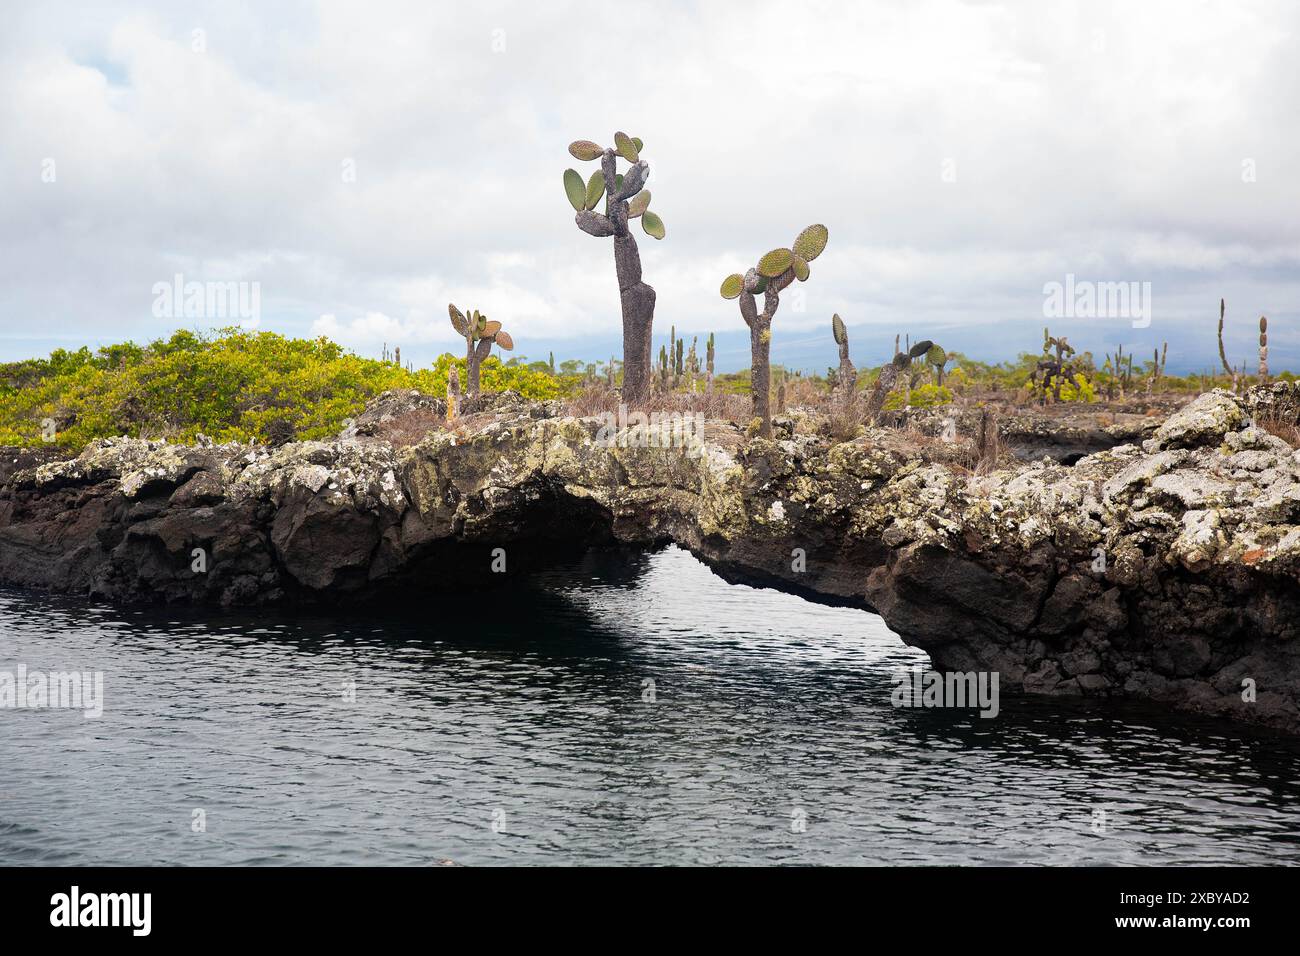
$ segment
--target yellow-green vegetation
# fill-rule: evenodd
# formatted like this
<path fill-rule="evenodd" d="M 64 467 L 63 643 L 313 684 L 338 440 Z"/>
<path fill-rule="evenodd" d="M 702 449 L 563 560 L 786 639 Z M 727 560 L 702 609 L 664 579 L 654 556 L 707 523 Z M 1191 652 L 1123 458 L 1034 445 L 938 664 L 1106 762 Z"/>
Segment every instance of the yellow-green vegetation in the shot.
<path fill-rule="evenodd" d="M 1061 381 L 1060 398 L 1061 402 L 1080 402 L 1087 403 L 1096 402 L 1098 398 L 1095 385 L 1081 373 L 1075 373 L 1072 377 Z M 1056 382 L 1052 381 L 1050 385 L 1054 386 Z"/>
<path fill-rule="evenodd" d="M 200 432 L 217 441 L 268 441 L 323 438 L 333 435 L 374 396 L 388 389 L 413 388 L 430 395 L 444 396 L 453 361 L 465 375 L 465 360 L 443 355 L 432 368 L 409 370 L 392 363 L 360 357 L 327 339 L 291 339 L 272 333 L 225 329 L 206 335 L 184 330 L 144 346 L 128 343 L 98 349 L 57 350 L 48 357 L 0 365 L 0 446 L 42 445 L 48 432 L 60 446 L 77 448 L 96 438 L 125 435 L 191 443 Z M 481 364 L 482 387 L 486 391 L 513 389 L 532 399 L 557 398 L 568 390 L 567 382 L 519 365 L 504 365 L 494 355 Z"/>
<path fill-rule="evenodd" d="M 953 399 L 953 394 L 947 387 L 926 383 L 913 388 L 909 392 L 903 389 L 895 389 L 886 400 L 883 406 L 885 410 L 897 410 L 902 408 L 906 398 L 909 407 L 918 408 L 926 408 L 935 407 L 951 403 Z"/>

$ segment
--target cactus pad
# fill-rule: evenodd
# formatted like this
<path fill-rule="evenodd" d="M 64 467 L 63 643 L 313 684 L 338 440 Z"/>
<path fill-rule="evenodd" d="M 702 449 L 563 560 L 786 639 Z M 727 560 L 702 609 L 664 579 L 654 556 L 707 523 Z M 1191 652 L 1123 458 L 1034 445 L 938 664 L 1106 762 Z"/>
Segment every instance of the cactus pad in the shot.
<path fill-rule="evenodd" d="M 575 211 L 581 211 L 585 208 L 587 189 L 580 175 L 574 170 L 566 168 L 563 178 L 567 197 Z"/>
<path fill-rule="evenodd" d="M 847 340 L 847 333 L 846 328 L 841 318 L 838 314 L 834 314 L 832 320 L 833 332 L 833 336 L 837 345 L 844 345 Z"/>
<path fill-rule="evenodd" d="M 732 274 L 723 280 L 720 289 L 720 293 L 723 298 L 728 300 L 737 298 L 743 290 L 743 277 L 739 274 Z"/>
<path fill-rule="evenodd" d="M 583 161 L 588 161 L 599 159 L 604 151 L 602 147 L 592 141 L 581 140 L 570 143 L 569 150 L 570 154 L 576 159 Z"/>
<path fill-rule="evenodd" d="M 651 198 L 651 191 L 642 189 L 629 203 L 628 214 L 629 218 L 634 218 L 643 214 L 648 208 Z"/>
<path fill-rule="evenodd" d="M 810 269 L 807 262 L 802 258 L 796 254 L 792 260 L 792 266 L 796 278 L 800 281 L 806 281 L 809 277 L 810 273 Z"/>
<path fill-rule="evenodd" d="M 789 248 L 779 248 L 770 251 L 759 260 L 757 267 L 759 274 L 767 278 L 773 278 L 779 276 L 792 266 L 793 254 Z"/>
<path fill-rule="evenodd" d="M 649 235 L 658 240 L 662 240 L 666 233 L 665 227 L 660 217 L 656 214 L 647 210 L 641 217 L 644 231 Z"/>
<path fill-rule="evenodd" d="M 824 225 L 816 224 L 805 228 L 795 240 L 794 247 L 795 254 L 807 262 L 814 260 L 825 248 L 828 241 L 828 230 Z"/>
<path fill-rule="evenodd" d="M 502 330 L 495 333 L 494 340 L 497 345 L 501 348 L 508 351 L 513 350 L 513 341 L 510 335 L 506 332 Z"/>
<path fill-rule="evenodd" d="M 597 169 L 587 182 L 584 208 L 589 210 L 594 209 L 604 193 L 604 180 L 602 171 Z"/>
<path fill-rule="evenodd" d="M 448 309 L 451 322 L 457 333 L 463 336 L 468 336 L 470 331 L 470 325 L 468 320 L 465 315 L 458 310 L 454 305 L 449 303 Z"/>
<path fill-rule="evenodd" d="M 483 322 L 478 334 L 480 338 L 491 338 L 501 331 L 502 323 L 494 320 Z"/>
<path fill-rule="evenodd" d="M 638 148 L 633 140 L 626 134 L 620 131 L 615 133 L 614 141 L 617 153 L 630 163 L 634 164 L 639 161 Z"/>

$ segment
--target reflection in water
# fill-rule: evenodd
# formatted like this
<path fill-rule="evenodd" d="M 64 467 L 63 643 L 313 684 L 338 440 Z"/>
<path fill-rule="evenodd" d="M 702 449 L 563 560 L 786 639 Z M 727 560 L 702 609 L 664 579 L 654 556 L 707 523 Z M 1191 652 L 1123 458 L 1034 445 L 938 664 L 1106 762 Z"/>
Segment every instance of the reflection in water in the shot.
<path fill-rule="evenodd" d="M 1290 863 L 1300 847 L 1300 746 L 1288 738 L 1132 705 L 1003 696 L 1000 716 L 984 721 L 969 711 L 897 710 L 890 705 L 893 671 L 925 660 L 871 615 L 721 582 L 684 552 L 672 549 L 635 560 L 592 555 L 509 592 L 430 600 L 428 614 L 360 612 L 345 617 L 171 609 L 126 610 L 0 591 L 0 668 L 104 671 L 106 715 L 96 722 L 73 712 L 0 710 L 0 863 L 99 864 L 460 863 Z M 195 810 L 203 810 L 206 832 L 192 832 Z"/>

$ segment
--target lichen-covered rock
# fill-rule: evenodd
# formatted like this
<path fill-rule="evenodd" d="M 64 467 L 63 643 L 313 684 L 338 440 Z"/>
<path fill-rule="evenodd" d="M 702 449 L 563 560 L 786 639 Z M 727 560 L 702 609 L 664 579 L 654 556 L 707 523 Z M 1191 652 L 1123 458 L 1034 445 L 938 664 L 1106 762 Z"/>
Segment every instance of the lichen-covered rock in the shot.
<path fill-rule="evenodd" d="M 201 601 L 232 604 L 398 599 L 441 589 L 460 592 L 483 584 L 495 547 L 509 549 L 508 575 L 550 561 L 558 549 L 623 544 L 646 548 L 672 541 L 691 550 L 728 580 L 778 587 L 820 600 L 875 609 L 904 640 L 928 651 L 939 668 L 997 670 L 1005 690 L 1099 696 L 1130 694 L 1300 732 L 1300 460 L 1290 446 L 1260 426 L 1259 408 L 1291 410 L 1291 391 L 1273 387 L 1263 396 L 1211 392 L 1159 424 L 1135 430 L 1139 442 L 1100 448 L 1070 464 L 1041 461 L 980 476 L 921 456 L 892 430 L 875 429 L 842 444 L 792 430 L 764 440 L 725 422 L 708 422 L 698 434 L 664 428 L 611 431 L 599 420 L 561 417 L 557 407 L 504 397 L 451 430 L 437 428 L 403 448 L 356 431 L 338 441 L 293 443 L 272 449 L 239 445 L 188 448 L 127 439 L 96 442 L 70 460 L 20 455 L 0 477 L 0 582 L 134 601 Z M 420 398 L 390 394 L 366 421 L 379 421 Z"/>
<path fill-rule="evenodd" d="M 1227 390 L 1218 389 L 1200 396 L 1183 408 L 1173 413 L 1155 432 L 1151 440 L 1153 444 L 1152 451 L 1171 448 L 1192 448 L 1221 442 L 1226 434 L 1237 430 L 1246 422 L 1247 412 L 1241 401 Z"/>

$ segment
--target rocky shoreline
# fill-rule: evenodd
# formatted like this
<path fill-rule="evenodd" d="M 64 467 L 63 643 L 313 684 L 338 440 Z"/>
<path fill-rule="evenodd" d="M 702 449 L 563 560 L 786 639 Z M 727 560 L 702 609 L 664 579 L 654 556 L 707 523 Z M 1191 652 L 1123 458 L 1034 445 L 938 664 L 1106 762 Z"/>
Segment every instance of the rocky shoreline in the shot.
<path fill-rule="evenodd" d="M 378 426 L 410 404 L 387 395 L 337 440 L 264 447 L 233 445 L 186 447 L 132 439 L 100 440 L 71 459 L 47 451 L 11 453 L 0 464 L 0 583 L 124 602 L 187 602 L 242 605 L 369 601 L 496 584 L 492 563 L 504 553 L 506 578 L 554 557 L 556 549 L 679 544 L 731 581 L 774 587 L 816 600 L 874 610 L 908 643 L 927 651 L 938 669 L 998 671 L 1005 692 L 1136 697 L 1300 733 L 1300 454 L 1258 424 L 1263 415 L 1294 422 L 1300 413 L 1300 392 L 1281 383 L 1239 396 L 1210 392 L 1165 419 L 1070 433 L 1058 443 L 1070 453 L 979 475 L 910 449 L 888 428 L 839 444 L 779 421 L 774 439 L 750 438 L 735 424 L 708 421 L 695 439 L 608 440 L 601 419 L 565 417 L 558 403 L 498 403 L 405 447 L 384 439 Z M 424 413 L 442 415 L 437 399 L 421 399 Z M 1011 423 L 1023 432 L 1054 443 L 1033 427 Z"/>

